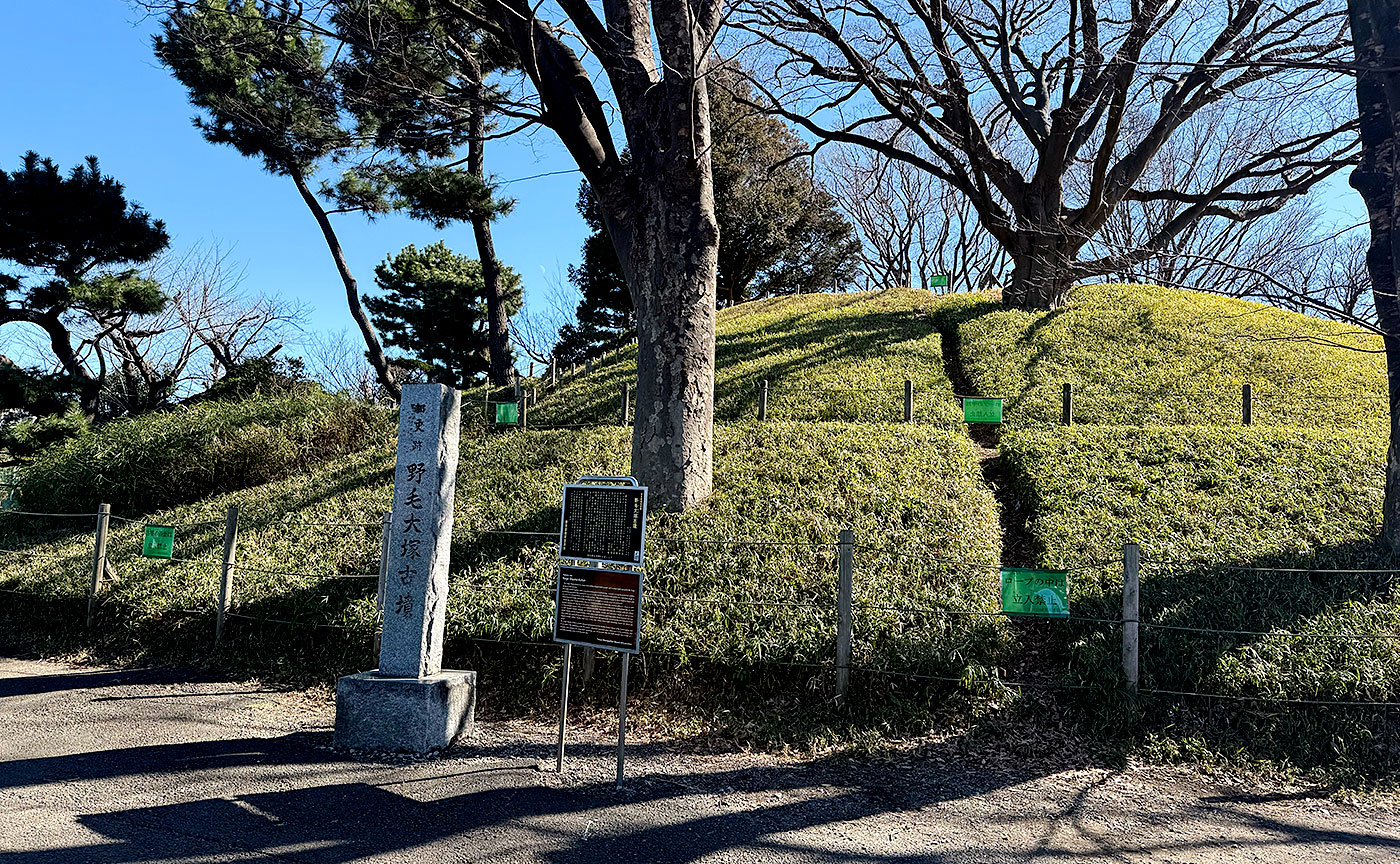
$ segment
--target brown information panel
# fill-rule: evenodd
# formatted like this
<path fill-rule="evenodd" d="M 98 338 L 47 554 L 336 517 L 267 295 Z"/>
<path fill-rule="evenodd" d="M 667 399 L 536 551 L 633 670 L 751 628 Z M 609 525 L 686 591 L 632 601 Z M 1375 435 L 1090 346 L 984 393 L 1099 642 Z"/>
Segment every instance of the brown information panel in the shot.
<path fill-rule="evenodd" d="M 640 648 L 642 573 L 592 568 L 561 566 L 558 573 L 554 630 L 554 641 L 594 648 L 638 654 Z"/>
<path fill-rule="evenodd" d="M 647 499 L 647 487 L 590 485 L 568 485 L 564 487 L 560 540 L 560 558 L 604 563 L 620 563 L 640 566 L 643 562 Z"/>

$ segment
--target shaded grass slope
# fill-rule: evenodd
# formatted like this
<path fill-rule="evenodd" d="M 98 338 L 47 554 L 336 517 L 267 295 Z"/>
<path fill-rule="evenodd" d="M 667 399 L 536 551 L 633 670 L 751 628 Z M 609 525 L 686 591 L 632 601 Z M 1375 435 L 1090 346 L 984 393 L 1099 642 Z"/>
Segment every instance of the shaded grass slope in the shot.
<path fill-rule="evenodd" d="M 849 525 L 858 535 L 937 545 L 955 557 L 992 563 L 998 544 L 996 503 L 979 481 L 975 456 L 965 437 L 926 427 L 769 423 L 719 428 L 715 495 L 685 515 L 654 515 L 649 530 L 646 619 L 639 693 L 704 703 L 728 694 L 828 692 L 836 623 L 836 534 Z M 233 502 L 242 509 L 233 611 L 262 621 L 233 618 L 222 662 L 255 673 L 324 680 L 370 663 L 375 583 L 379 552 L 378 520 L 390 501 L 392 450 L 380 446 L 284 479 L 150 514 L 149 522 L 177 525 L 174 562 L 140 558 L 141 521 L 114 521 L 109 555 L 117 578 L 103 595 L 95 633 L 81 631 L 91 553 L 91 519 L 43 520 L 11 514 L 0 518 L 0 590 L 9 592 L 3 626 L 11 641 L 29 650 L 50 651 L 86 646 L 102 654 L 144 661 L 210 661 L 224 509 Z M 550 537 L 508 532 L 558 532 L 560 486 L 585 474 L 623 474 L 628 458 L 627 431 L 605 429 L 516 432 L 464 439 L 456 505 L 447 649 L 448 663 L 483 669 L 497 700 L 545 704 L 553 693 L 558 650 L 508 644 L 548 642 L 555 549 Z M 858 617 L 852 659 L 942 677 L 982 679 L 1002 661 L 1008 633 L 1003 623 L 984 617 L 958 618 L 930 627 L 891 616 Z M 937 572 L 896 554 L 871 549 L 859 560 L 858 589 L 892 602 L 924 607 L 997 608 L 995 573 Z M 508 643 L 487 666 L 473 666 L 496 641 Z"/>
<path fill-rule="evenodd" d="M 1140 611 L 1142 687 L 1153 690 L 1211 693 L 1224 698 L 1150 696 L 1149 725 L 1161 732 L 1168 749 L 1187 747 L 1200 735 L 1218 752 L 1236 750 L 1311 766 L 1328 765 L 1370 776 L 1400 770 L 1400 740 L 1386 710 L 1355 703 L 1400 701 L 1400 601 L 1393 589 L 1398 564 L 1376 548 L 1382 502 L 1385 442 L 1380 431 L 1351 430 L 1089 427 L 1008 433 L 1001 441 L 1020 493 L 1031 500 L 1034 514 L 1028 527 L 1045 565 L 1059 566 L 1120 558 L 1123 541 L 1140 542 L 1143 556 Z M 1070 623 L 1049 632 L 1060 647 L 1067 677 L 1112 687 L 1119 678 L 1119 633 L 1112 625 Z M 1122 568 L 1117 564 L 1072 573 L 1072 608 L 1076 617 L 1117 619 L 1121 606 Z M 1337 701 L 1343 706 L 1278 705 L 1259 700 Z"/>
<path fill-rule="evenodd" d="M 803 295 L 750 302 L 718 312 L 715 417 L 722 422 L 752 419 L 757 413 L 758 381 L 769 380 L 769 418 L 775 420 L 897 422 L 903 417 L 903 383 L 906 378 L 915 382 L 915 421 L 949 429 L 957 428 L 961 416 L 945 373 L 937 322 L 932 313 L 939 307 L 940 298 L 927 292 L 894 289 L 878 292 Z M 538 425 L 619 423 L 621 390 L 624 383 L 636 383 L 636 348 L 629 347 L 601 359 L 591 372 L 564 380 L 558 390 L 543 396 L 531 419 Z M 480 391 L 472 402 L 480 405 Z"/>
<path fill-rule="evenodd" d="M 1087 285 L 1075 288 L 1070 305 L 1049 313 L 1030 313 L 987 305 L 964 306 L 956 329 L 963 367 L 977 394 L 1006 398 L 1007 425 L 1029 427 L 1060 423 L 1063 383 L 1075 385 L 1075 422 L 1090 424 L 1175 425 L 1240 425 L 1242 384 L 1253 385 L 1255 424 L 1343 427 L 1371 424 L 1386 411 L 1385 376 L 1379 338 L 1349 327 L 1252 302 L 1151 285 Z"/>

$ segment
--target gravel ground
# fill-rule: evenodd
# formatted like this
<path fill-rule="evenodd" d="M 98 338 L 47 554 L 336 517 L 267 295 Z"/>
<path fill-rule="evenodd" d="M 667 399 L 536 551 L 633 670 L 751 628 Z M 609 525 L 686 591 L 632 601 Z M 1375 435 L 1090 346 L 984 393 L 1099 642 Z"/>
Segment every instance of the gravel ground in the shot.
<path fill-rule="evenodd" d="M 980 760 L 975 768 L 933 746 L 892 759 L 790 759 L 754 754 L 696 755 L 684 743 L 629 736 L 628 781 L 620 790 L 612 784 L 614 729 L 575 729 L 565 775 L 553 774 L 553 728 L 530 722 L 484 722 L 450 757 L 375 761 L 329 748 L 333 710 L 322 695 L 283 691 L 253 683 L 199 681 L 161 670 L 108 670 L 0 658 L 0 859 L 7 864 L 71 864 L 75 862 L 461 862 L 802 862 L 815 861 L 1024 862 L 1400 862 L 1400 817 L 1390 804 L 1345 805 L 1296 792 L 1219 786 L 1189 772 L 1157 768 L 1066 770 L 1010 768 L 1016 760 Z"/>

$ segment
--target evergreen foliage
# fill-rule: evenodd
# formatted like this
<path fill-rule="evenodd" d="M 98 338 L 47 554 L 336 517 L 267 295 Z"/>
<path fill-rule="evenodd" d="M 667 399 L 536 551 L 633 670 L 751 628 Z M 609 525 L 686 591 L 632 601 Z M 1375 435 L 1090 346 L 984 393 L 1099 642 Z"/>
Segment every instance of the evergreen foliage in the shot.
<path fill-rule="evenodd" d="M 0 259 L 18 266 L 18 273 L 0 273 L 0 325 L 23 322 L 43 329 L 63 375 L 57 377 L 35 370 L 23 370 L 6 360 L 0 388 L 5 407 L 50 413 L 63 409 L 62 395 L 71 391 L 90 410 L 103 382 L 84 365 L 79 346 L 73 345 L 70 324 L 74 315 L 94 320 L 117 314 L 153 314 L 162 310 L 168 300 L 156 282 L 141 275 L 134 265 L 146 264 L 170 245 L 164 224 L 127 199 L 122 185 L 112 177 L 103 175 L 96 157 L 89 157 L 65 176 L 54 162 L 31 151 L 25 154 L 19 171 L 0 172 Z"/>
<path fill-rule="evenodd" d="M 385 295 L 365 298 L 365 305 L 388 346 L 400 348 L 433 379 L 459 387 L 473 383 L 489 370 L 486 298 L 480 262 L 453 252 L 442 241 L 420 250 L 410 245 L 375 268 L 376 283 Z M 507 267 L 501 273 L 507 311 L 514 315 L 524 302 L 519 276 Z"/>

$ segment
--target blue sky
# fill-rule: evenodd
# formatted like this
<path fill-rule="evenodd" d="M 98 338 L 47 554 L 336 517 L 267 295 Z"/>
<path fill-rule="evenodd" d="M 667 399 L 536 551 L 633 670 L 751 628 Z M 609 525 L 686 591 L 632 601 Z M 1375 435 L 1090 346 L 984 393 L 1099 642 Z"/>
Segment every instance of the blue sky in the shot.
<path fill-rule="evenodd" d="M 157 26 L 121 0 L 58 0 L 52 3 L 0 3 L 0 169 L 14 170 L 24 152 L 34 150 L 68 168 L 90 154 L 99 157 L 103 171 L 124 183 L 129 197 L 166 222 L 176 249 L 213 241 L 222 242 L 247 269 L 246 289 L 300 299 L 314 307 L 307 329 L 334 331 L 354 327 L 346 306 L 344 291 L 318 228 L 288 179 L 271 176 L 229 147 L 207 144 L 190 123 L 193 111 L 181 86 L 153 58 L 149 39 Z M 566 265 L 575 260 L 587 229 L 574 209 L 579 179 L 571 159 L 549 132 L 541 130 L 530 137 L 488 144 L 487 169 L 504 180 L 557 171 L 571 172 L 509 184 L 508 190 L 517 200 L 515 211 L 495 225 L 498 257 L 522 274 L 528 303 L 542 303 L 550 283 L 563 279 Z M 444 232 L 399 216 L 371 223 L 354 214 L 333 217 L 362 291 L 373 288 L 373 267 L 409 242 L 421 246 L 442 239 L 459 252 L 476 256 L 469 225 L 453 225 Z"/>
<path fill-rule="evenodd" d="M 157 23 L 145 19 L 124 0 L 56 0 L 50 3 L 25 3 L 3 2 L 0 34 L 0 167 L 13 170 L 24 152 L 32 149 L 68 168 L 90 154 L 99 156 L 103 170 L 125 184 L 129 197 L 166 222 L 177 250 L 201 243 L 220 242 L 246 270 L 248 290 L 298 299 L 310 305 L 309 331 L 353 330 L 340 282 L 317 227 L 289 181 L 263 173 L 259 163 L 205 142 L 189 122 L 193 113 L 182 87 L 154 60 L 149 41 Z M 527 304 L 541 309 L 563 280 L 566 266 L 576 259 L 586 229 L 574 208 L 579 177 L 569 156 L 547 130 L 532 135 L 488 144 L 488 170 L 504 180 L 549 175 L 510 184 L 507 189 L 517 200 L 515 211 L 494 227 L 499 257 L 523 276 Z M 459 252 L 476 255 L 470 229 L 463 223 L 443 232 L 396 215 L 371 223 L 354 214 L 337 216 L 337 228 L 363 292 L 373 290 L 373 266 L 407 244 L 425 245 L 442 239 Z M 1340 226 L 1365 221 L 1360 199 L 1339 175 L 1318 195 L 1327 219 Z M 0 348 L 13 335 L 0 333 Z"/>

